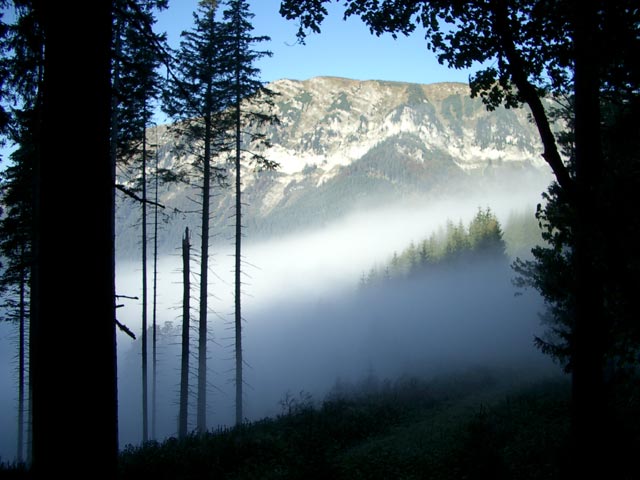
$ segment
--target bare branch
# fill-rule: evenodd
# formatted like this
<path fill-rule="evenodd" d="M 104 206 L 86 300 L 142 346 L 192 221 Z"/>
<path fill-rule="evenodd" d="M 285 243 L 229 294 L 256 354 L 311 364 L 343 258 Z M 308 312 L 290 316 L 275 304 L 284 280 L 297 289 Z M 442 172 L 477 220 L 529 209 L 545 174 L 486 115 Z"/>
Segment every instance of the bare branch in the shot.
<path fill-rule="evenodd" d="M 115 318 L 115 322 L 119 329 L 128 335 L 133 339 L 136 340 L 136 337 L 134 333 L 125 325 L 120 322 L 116 319 Z"/>
<path fill-rule="evenodd" d="M 133 300 L 139 300 L 139 297 L 135 296 L 117 295 L 117 294 L 115 295 L 116 299 L 117 299 L 121 298 Z"/>
<path fill-rule="evenodd" d="M 118 190 L 122 192 L 126 195 L 141 203 L 145 203 L 159 207 L 165 210 L 165 206 L 163 205 L 147 199 L 146 200 L 140 197 L 134 192 L 130 189 L 121 184 L 116 184 L 115 187 Z"/>

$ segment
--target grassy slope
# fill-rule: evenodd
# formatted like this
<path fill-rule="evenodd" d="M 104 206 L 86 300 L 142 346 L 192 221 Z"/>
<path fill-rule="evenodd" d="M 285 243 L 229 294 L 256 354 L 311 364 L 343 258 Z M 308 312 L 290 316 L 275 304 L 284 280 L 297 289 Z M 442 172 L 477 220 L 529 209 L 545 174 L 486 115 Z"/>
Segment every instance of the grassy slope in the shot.
<path fill-rule="evenodd" d="M 121 454 L 119 478 L 124 479 L 281 479 L 366 480 L 385 479 L 466 479 L 519 480 L 568 478 L 564 472 L 567 455 L 570 385 L 567 379 L 552 378 L 528 383 L 512 376 L 477 370 L 464 374 L 425 381 L 406 377 L 393 382 L 364 382 L 356 387 L 337 387 L 320 406 L 314 407 L 306 396 L 283 399 L 283 415 L 236 428 L 178 440 L 172 438 L 161 443 L 151 442 L 142 447 L 129 447 Z M 640 449 L 640 410 L 637 383 L 630 392 L 622 389 L 617 404 L 616 434 L 610 437 L 618 455 L 611 478 L 627 480 L 640 478 L 637 454 Z M 28 471 L 14 466 L 0 465 L 0 478 L 29 478 Z"/>
<path fill-rule="evenodd" d="M 568 385 L 565 381 L 550 380 L 525 387 L 509 385 L 484 371 L 466 375 L 427 382 L 405 379 L 379 386 L 373 394 L 336 394 L 315 408 L 303 401 L 290 401 L 287 413 L 275 419 L 267 419 L 243 427 L 179 441 L 171 439 L 161 444 L 151 443 L 142 448 L 130 448 L 121 454 L 121 478 L 188 479 L 366 479 L 559 478 L 568 430 Z"/>

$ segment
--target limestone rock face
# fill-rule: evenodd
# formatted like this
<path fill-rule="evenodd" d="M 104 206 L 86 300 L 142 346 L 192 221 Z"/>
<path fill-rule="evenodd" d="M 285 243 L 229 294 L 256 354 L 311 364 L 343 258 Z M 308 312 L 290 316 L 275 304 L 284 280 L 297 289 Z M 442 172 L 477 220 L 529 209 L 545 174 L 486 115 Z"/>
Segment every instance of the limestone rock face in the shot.
<path fill-rule="evenodd" d="M 515 188 L 535 184 L 541 191 L 550 180 L 549 170 L 541 156 L 542 148 L 537 131 L 526 109 L 498 109 L 488 112 L 480 100 L 470 98 L 469 86 L 461 83 L 441 83 L 426 85 L 380 81 L 361 81 L 331 77 L 317 77 L 302 81 L 285 79 L 274 82 L 267 87 L 276 94 L 272 111 L 280 123 L 261 128 L 272 145 L 259 151 L 263 156 L 280 164 L 276 171 L 260 171 L 246 159 L 243 168 L 244 222 L 249 239 L 320 226 L 354 210 L 371 208 L 404 198 L 459 195 L 511 185 Z M 161 249 L 171 252 L 179 245 L 184 226 L 189 225 L 197 232 L 198 214 L 189 214 L 197 208 L 197 181 L 191 186 L 176 184 L 161 189 L 160 201 L 172 215 L 165 221 L 160 242 Z M 175 147 L 183 141 L 172 136 L 170 125 L 149 129 L 149 143 L 158 145 L 159 166 L 170 168 L 178 164 L 194 163 L 194 159 L 179 155 Z M 122 201 L 118 211 L 118 255 L 136 249 L 137 206 Z M 212 206 L 211 227 L 220 232 L 233 222 L 228 218 L 233 214 L 233 189 L 217 188 Z M 227 169 L 230 184 L 235 173 L 226 156 L 215 158 L 216 165 Z"/>

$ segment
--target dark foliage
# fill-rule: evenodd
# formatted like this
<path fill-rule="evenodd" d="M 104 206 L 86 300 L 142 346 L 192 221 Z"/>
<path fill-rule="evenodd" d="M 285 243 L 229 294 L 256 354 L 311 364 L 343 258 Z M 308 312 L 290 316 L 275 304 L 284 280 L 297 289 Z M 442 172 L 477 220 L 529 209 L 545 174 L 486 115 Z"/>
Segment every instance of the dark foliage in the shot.
<path fill-rule="evenodd" d="M 387 479 L 392 478 L 450 480 L 487 478 L 525 480 L 567 478 L 569 434 L 569 383 L 563 378 L 527 382 L 511 373 L 475 369 L 455 375 L 437 377 L 427 381 L 413 377 L 400 378 L 394 381 L 376 379 L 374 374 L 354 386 L 338 382 L 322 404 L 316 407 L 303 391 L 298 397 L 287 395 L 282 400 L 283 413 L 279 416 L 232 428 L 191 435 L 182 440 L 171 438 L 163 442 L 151 441 L 140 447 L 127 446 L 120 454 L 118 478 L 191 479 Z M 640 440 L 639 404 L 629 402 L 628 398 L 638 398 L 638 387 L 627 384 L 615 393 L 615 433 L 609 440 L 616 450 L 615 464 L 609 466 L 610 478 L 635 479 L 640 472 L 634 459 Z M 19 465 L 0 464 L 0 478 L 30 478 L 29 471 Z"/>
<path fill-rule="evenodd" d="M 602 173 L 602 181 L 596 194 L 599 200 L 591 214 L 596 220 L 598 228 L 592 243 L 592 258 L 604 290 L 605 307 L 604 312 L 607 335 L 605 342 L 606 357 L 611 369 L 617 370 L 616 375 L 623 375 L 639 361 L 640 337 L 636 320 L 640 314 L 633 292 L 640 288 L 640 265 L 635 247 L 640 239 L 640 225 L 632 198 L 640 183 L 640 171 L 638 167 L 638 125 L 633 120 L 639 112 L 638 100 L 625 101 L 607 105 L 603 132 L 604 156 L 608 168 Z M 547 335 L 537 339 L 537 343 L 544 353 L 552 355 L 570 372 L 572 366 L 571 362 L 577 281 L 574 265 L 575 211 L 562 199 L 562 193 L 557 184 L 552 184 L 544 196 L 546 203 L 538 206 L 537 216 L 546 244 L 533 248 L 533 260 L 516 260 L 514 267 L 519 276 L 516 280 L 518 287 L 534 287 L 544 296 L 550 313 L 542 319 L 550 325 Z M 565 141 L 566 149 L 571 152 L 572 138 L 569 134 Z M 573 169 L 573 156 L 569 166 Z"/>
<path fill-rule="evenodd" d="M 568 427 L 566 412 L 568 408 L 566 383 L 554 381 L 505 394 L 498 385 L 504 386 L 494 375 L 476 371 L 465 375 L 428 382 L 415 379 L 401 379 L 393 383 L 383 381 L 375 392 L 351 390 L 349 394 L 332 395 L 317 409 L 302 400 L 291 410 L 279 417 L 199 436 L 194 435 L 182 441 L 171 439 L 161 444 L 151 443 L 139 448 L 128 447 L 121 455 L 120 478 L 165 478 L 278 479 L 321 478 L 343 479 L 433 478 L 437 479 L 470 478 L 559 478 Z"/>

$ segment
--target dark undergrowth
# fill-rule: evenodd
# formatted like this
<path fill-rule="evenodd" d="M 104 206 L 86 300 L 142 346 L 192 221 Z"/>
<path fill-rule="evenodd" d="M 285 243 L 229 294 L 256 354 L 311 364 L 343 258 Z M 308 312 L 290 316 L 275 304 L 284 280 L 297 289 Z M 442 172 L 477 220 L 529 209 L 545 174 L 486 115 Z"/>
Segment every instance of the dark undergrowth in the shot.
<path fill-rule="evenodd" d="M 560 478 L 561 459 L 568 434 L 568 385 L 563 381 L 555 380 L 517 388 L 484 371 L 433 380 L 404 379 L 378 386 L 374 392 L 363 393 L 348 389 L 335 390 L 317 409 L 302 400 L 282 416 L 211 434 L 128 449 L 121 456 L 121 478 L 204 479 L 387 479 Z"/>
<path fill-rule="evenodd" d="M 283 415 L 247 424 L 241 427 L 217 431 L 180 440 L 171 438 L 163 442 L 150 442 L 142 446 L 127 446 L 120 455 L 119 469 L 120 479 L 276 479 L 459 479 L 565 479 L 569 432 L 569 408 L 570 386 L 566 379 L 548 379 L 526 384 L 505 380 L 503 375 L 475 371 L 467 374 L 429 380 L 406 379 L 378 384 L 369 392 L 352 389 L 335 389 L 320 406 L 314 406 L 304 394 L 298 398 L 287 397 L 282 401 Z M 625 399 L 617 409 L 624 419 L 614 441 L 620 444 L 620 474 L 614 478 L 637 478 L 638 466 L 633 464 L 638 451 L 638 404 L 625 394 Z M 5 464 L 0 470 L 3 478 L 28 478 L 28 472 Z"/>

